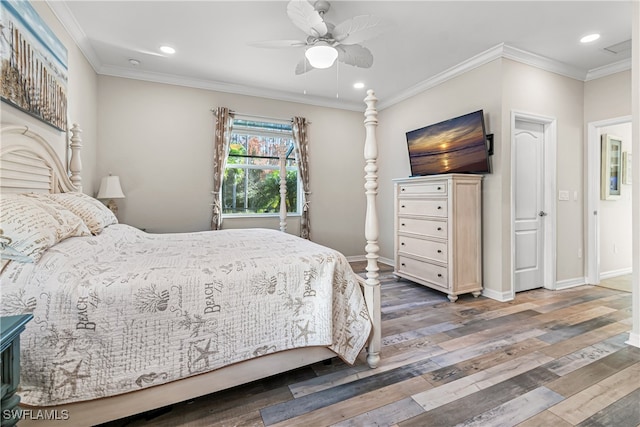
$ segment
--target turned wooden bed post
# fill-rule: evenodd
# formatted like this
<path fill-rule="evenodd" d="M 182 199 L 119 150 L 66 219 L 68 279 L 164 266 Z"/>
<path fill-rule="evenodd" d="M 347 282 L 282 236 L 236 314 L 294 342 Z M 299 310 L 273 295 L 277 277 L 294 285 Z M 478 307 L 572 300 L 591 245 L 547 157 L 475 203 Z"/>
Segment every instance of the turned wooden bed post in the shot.
<path fill-rule="evenodd" d="M 286 184 L 286 156 L 288 148 L 285 144 L 281 144 L 278 149 L 279 158 L 280 174 L 280 208 L 279 212 L 280 220 L 280 231 L 285 232 L 287 227 L 287 218 L 286 195 L 287 191 Z"/>
<path fill-rule="evenodd" d="M 79 124 L 74 124 L 70 130 L 71 134 L 70 142 L 71 156 L 69 164 L 70 178 L 69 178 L 72 183 L 80 193 L 82 190 L 82 176 L 81 178 L 82 165 L 80 155 L 80 151 L 82 147 L 81 135 L 82 131 L 78 125 Z"/>
<path fill-rule="evenodd" d="M 365 166 L 365 191 L 367 202 L 365 221 L 366 255 L 367 263 L 366 272 L 366 278 L 364 290 L 370 318 L 372 319 L 373 326 L 367 350 L 367 362 L 371 368 L 377 367 L 380 360 L 381 338 L 381 313 L 379 271 L 378 265 L 379 251 L 378 241 L 379 235 L 379 228 L 376 201 L 378 184 L 377 179 L 377 158 L 378 152 L 377 148 L 376 131 L 378 123 L 376 105 L 377 100 L 373 90 L 368 90 L 364 101 L 367 105 L 364 122 L 366 131 L 364 150 Z"/>

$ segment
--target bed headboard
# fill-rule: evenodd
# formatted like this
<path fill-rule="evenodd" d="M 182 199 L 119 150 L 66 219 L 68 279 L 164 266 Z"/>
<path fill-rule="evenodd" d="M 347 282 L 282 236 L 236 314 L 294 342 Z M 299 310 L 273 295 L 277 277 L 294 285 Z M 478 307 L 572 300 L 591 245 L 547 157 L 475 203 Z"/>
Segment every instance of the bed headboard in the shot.
<path fill-rule="evenodd" d="M 52 193 L 75 191 L 82 191 L 80 150 L 82 146 L 80 136 L 81 130 L 75 123 L 70 130 L 71 134 L 70 142 L 71 154 L 68 172 L 49 143 L 41 136 L 27 126 L 11 125 L 3 125 L 0 131 L 0 138 L 2 142 L 0 149 L 0 193 L 18 193 L 29 192 Z"/>

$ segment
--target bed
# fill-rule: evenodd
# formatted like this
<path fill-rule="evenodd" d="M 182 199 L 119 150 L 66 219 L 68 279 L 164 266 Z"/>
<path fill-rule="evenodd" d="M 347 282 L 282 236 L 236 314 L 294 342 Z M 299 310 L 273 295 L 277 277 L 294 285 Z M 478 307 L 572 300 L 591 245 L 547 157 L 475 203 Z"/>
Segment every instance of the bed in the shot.
<path fill-rule="evenodd" d="M 21 336 L 21 385 L 22 407 L 57 415 L 58 420 L 25 419 L 20 425 L 71 421 L 76 425 L 93 425 L 176 403 L 334 357 L 354 364 L 365 347 L 368 366 L 375 369 L 380 359 L 380 296 L 378 276 L 378 231 L 375 198 L 377 192 L 376 97 L 370 90 L 365 101 L 365 191 L 367 200 L 365 227 L 367 269 L 366 280 L 353 273 L 345 257 L 336 251 L 279 231 L 262 229 L 205 231 L 196 233 L 150 234 L 118 222 L 100 202 L 82 193 L 80 150 L 82 146 L 79 126 L 71 127 L 69 172 L 46 140 L 26 126 L 3 126 L 0 175 L 5 233 L 10 242 L 3 254 L 0 303 L 1 316 L 30 313 L 35 316 Z M 22 236 L 21 228 L 47 230 L 27 239 L 11 239 L 11 233 Z"/>

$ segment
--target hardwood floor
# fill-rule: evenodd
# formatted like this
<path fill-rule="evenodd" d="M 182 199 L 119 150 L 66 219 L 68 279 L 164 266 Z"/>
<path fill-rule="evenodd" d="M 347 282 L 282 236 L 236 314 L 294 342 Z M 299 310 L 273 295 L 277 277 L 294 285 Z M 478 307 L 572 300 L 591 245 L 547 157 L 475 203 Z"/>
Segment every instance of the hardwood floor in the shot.
<path fill-rule="evenodd" d="M 396 426 L 591 426 L 640 426 L 640 349 L 625 344 L 631 325 L 631 294 L 601 287 L 585 286 L 559 291 L 536 290 L 518 293 L 514 301 L 502 303 L 483 297 L 461 296 L 456 303 L 450 303 L 445 295 L 407 281 L 395 280 L 388 269 L 382 269 L 383 344 L 381 367 L 370 370 L 362 358 L 352 367 L 335 358 L 331 364 L 318 364 L 129 419 L 108 423 L 109 427 L 124 426 Z M 354 264 L 354 270 L 362 269 L 362 264 Z"/>

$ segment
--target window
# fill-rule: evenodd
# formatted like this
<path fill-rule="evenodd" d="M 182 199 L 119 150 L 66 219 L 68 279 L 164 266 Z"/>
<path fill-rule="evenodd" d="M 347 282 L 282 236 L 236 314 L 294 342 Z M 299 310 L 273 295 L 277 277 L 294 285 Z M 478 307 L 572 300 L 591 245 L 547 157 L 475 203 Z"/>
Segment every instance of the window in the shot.
<path fill-rule="evenodd" d="M 241 215 L 278 214 L 280 207 L 280 173 L 279 150 L 281 145 L 287 146 L 286 163 L 286 201 L 288 213 L 300 213 L 299 202 L 301 198 L 299 192 L 297 162 L 293 152 L 294 144 L 291 124 L 261 122 L 234 118 L 228 158 L 222 188 L 223 213 Z"/>

